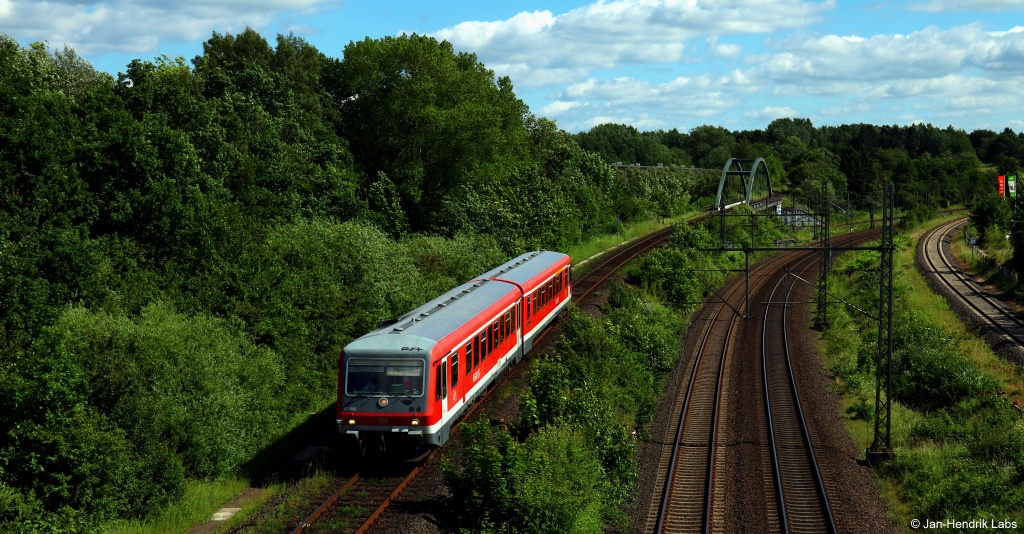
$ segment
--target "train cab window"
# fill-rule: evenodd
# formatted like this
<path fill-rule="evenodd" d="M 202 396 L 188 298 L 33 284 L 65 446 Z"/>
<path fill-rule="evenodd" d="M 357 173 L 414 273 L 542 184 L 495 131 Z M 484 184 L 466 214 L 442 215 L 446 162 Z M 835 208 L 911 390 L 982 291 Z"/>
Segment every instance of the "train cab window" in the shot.
<path fill-rule="evenodd" d="M 424 385 L 429 384 L 429 379 L 424 380 L 424 364 L 423 360 L 404 359 L 383 360 L 354 358 L 348 362 L 345 380 L 345 390 L 347 395 L 390 395 L 419 396 L 423 394 Z"/>
<path fill-rule="evenodd" d="M 468 376 L 473 366 L 472 362 L 474 355 L 473 346 L 473 342 L 471 341 L 466 344 L 465 349 L 466 361 L 465 368 L 465 372 Z"/>
<path fill-rule="evenodd" d="M 457 386 L 459 378 L 458 369 L 459 360 L 459 356 L 457 352 L 456 352 L 451 355 L 451 381 L 450 379 L 451 387 L 454 388 Z"/>

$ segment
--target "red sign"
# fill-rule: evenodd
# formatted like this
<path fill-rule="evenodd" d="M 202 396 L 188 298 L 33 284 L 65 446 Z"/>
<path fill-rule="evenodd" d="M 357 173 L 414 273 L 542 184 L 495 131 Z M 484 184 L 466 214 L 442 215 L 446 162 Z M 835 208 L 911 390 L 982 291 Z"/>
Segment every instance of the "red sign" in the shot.
<path fill-rule="evenodd" d="M 1005 175 L 998 175 L 998 196 L 1002 197 L 1005 196 Z"/>

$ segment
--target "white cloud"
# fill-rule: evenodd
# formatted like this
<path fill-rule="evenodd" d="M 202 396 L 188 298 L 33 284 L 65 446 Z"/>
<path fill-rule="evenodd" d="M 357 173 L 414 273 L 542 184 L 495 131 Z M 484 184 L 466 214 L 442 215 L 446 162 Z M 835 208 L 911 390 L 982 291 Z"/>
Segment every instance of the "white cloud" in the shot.
<path fill-rule="evenodd" d="M 326 0 L 186 0 L 174 2 L 151 0 L 110 0 L 103 2 L 88 0 L 57 0 L 40 2 L 21 0 L 0 0 L 0 25 L 6 32 L 30 41 L 47 41 L 52 45 L 68 44 L 84 55 L 118 51 L 137 53 L 156 50 L 161 40 L 189 41 L 209 38 L 211 28 L 220 28 L 224 31 L 238 32 L 248 26 L 259 28 L 268 24 L 278 12 L 289 10 L 307 10 Z"/>
<path fill-rule="evenodd" d="M 540 110 L 540 114 L 543 116 L 550 116 L 557 117 L 571 110 L 586 107 L 588 104 L 575 101 L 570 101 L 556 100 L 547 105 Z"/>
<path fill-rule="evenodd" d="M 747 118 L 767 123 L 779 118 L 787 118 L 798 117 L 802 114 L 794 109 L 787 106 L 766 106 L 760 110 L 750 111 L 743 113 Z"/>
<path fill-rule="evenodd" d="M 994 11 L 1011 10 L 1024 8 L 1024 0 L 930 0 L 926 1 L 912 1 L 908 2 L 907 9 L 910 11 L 916 11 L 937 13 L 941 12 L 971 10 L 980 11 Z"/>
<path fill-rule="evenodd" d="M 941 88 L 951 77 L 971 79 L 977 78 L 972 72 L 983 72 L 985 79 L 1015 78 L 1024 72 L 1024 31 L 1017 28 L 1003 32 L 985 32 L 978 23 L 944 30 L 931 27 L 906 35 L 876 35 L 869 38 L 831 35 L 794 37 L 780 45 L 780 52 L 751 56 L 748 60 L 756 77 L 771 80 L 779 94 L 840 94 L 852 91 L 859 93 L 877 93 L 879 88 L 888 87 L 886 94 L 911 89 L 924 90 L 929 84 Z"/>
<path fill-rule="evenodd" d="M 631 125 L 641 130 L 668 129 L 689 124 L 723 124 L 727 113 L 742 104 L 742 94 L 749 92 L 740 72 L 726 77 L 707 74 L 691 77 L 678 77 L 663 83 L 654 83 L 623 77 L 606 80 L 592 78 L 569 86 L 556 97 L 556 101 L 574 102 L 579 104 L 558 109 L 555 115 L 560 126 L 571 131 L 588 129 L 596 125 L 609 122 Z"/>
<path fill-rule="evenodd" d="M 473 52 L 500 74 L 505 74 L 497 65 L 528 65 L 527 71 L 545 71 L 546 75 L 518 80 L 531 85 L 577 82 L 597 69 L 636 64 L 674 63 L 687 60 L 687 41 L 712 36 L 755 34 L 806 26 L 820 19 L 822 13 L 834 7 L 834 1 L 818 2 L 783 0 L 673 0 L 607 1 L 603 0 L 559 15 L 546 11 L 522 12 L 506 20 L 489 22 L 469 21 L 435 32 L 433 36 L 450 42 L 458 49 Z M 711 53 L 732 58 L 742 50 L 737 44 L 715 46 Z M 756 9 L 757 16 L 750 15 Z"/>

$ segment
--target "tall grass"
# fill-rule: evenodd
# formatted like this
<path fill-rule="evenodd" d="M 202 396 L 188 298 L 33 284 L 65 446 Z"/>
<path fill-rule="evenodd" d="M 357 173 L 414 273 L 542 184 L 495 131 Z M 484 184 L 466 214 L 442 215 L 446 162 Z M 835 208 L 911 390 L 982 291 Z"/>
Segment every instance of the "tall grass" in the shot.
<path fill-rule="evenodd" d="M 143 520 L 119 521 L 111 526 L 111 533 L 116 534 L 159 534 L 181 532 L 186 532 L 194 526 L 210 519 L 214 512 L 244 490 L 249 484 L 247 480 L 237 477 L 227 477 L 210 481 L 191 480 L 187 483 L 184 498 Z"/>
<path fill-rule="evenodd" d="M 898 241 L 908 244 L 896 253 L 895 328 L 894 372 L 902 385 L 893 387 L 892 440 L 897 456 L 879 468 L 881 492 L 890 502 L 895 520 L 905 525 L 912 519 L 1008 519 L 1024 525 L 1022 482 L 1024 475 L 1024 420 L 1005 397 L 1020 399 L 1024 389 L 1018 367 L 1000 360 L 976 334 L 960 322 L 943 298 L 931 292 L 923 276 L 915 269 L 916 242 L 927 228 L 920 228 Z M 845 307 L 836 307 L 832 326 L 823 336 L 822 351 L 827 369 L 833 375 L 851 436 L 862 446 L 870 444 L 874 406 L 874 328 L 872 321 Z M 877 298 L 877 274 L 849 271 L 849 280 L 836 286 L 840 296 L 850 300 Z M 858 254 L 835 262 L 838 271 L 855 264 L 868 267 L 878 260 Z"/>

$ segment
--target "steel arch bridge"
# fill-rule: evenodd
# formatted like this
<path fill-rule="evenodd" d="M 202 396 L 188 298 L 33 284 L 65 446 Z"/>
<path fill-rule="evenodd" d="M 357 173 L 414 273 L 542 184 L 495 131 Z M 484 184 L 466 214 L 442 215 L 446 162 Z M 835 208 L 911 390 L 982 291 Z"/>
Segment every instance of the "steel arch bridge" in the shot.
<path fill-rule="evenodd" d="M 774 197 L 768 168 L 764 158 L 757 158 L 730 158 L 723 168 L 717 194 L 715 207 L 720 210 L 725 210 L 740 204 L 746 204 L 757 209 L 759 202 Z M 735 184 L 738 180 L 740 188 Z"/>

